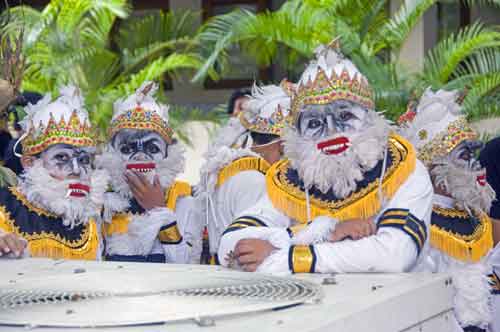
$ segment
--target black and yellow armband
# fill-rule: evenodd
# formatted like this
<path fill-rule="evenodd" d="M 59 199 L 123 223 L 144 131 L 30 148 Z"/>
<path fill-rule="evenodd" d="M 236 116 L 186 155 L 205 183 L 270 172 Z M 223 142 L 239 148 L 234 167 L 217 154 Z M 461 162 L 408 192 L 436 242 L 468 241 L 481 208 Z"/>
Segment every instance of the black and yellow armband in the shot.
<path fill-rule="evenodd" d="M 224 235 L 233 231 L 235 231 L 243 229 L 249 227 L 268 227 L 265 223 L 258 219 L 254 217 L 248 216 L 244 216 L 237 218 L 233 223 L 229 225 L 223 233 L 223 235 Z"/>
<path fill-rule="evenodd" d="M 425 223 L 417 218 L 406 209 L 387 209 L 378 220 L 378 228 L 385 227 L 391 227 L 399 229 L 406 233 L 414 242 L 416 244 L 418 253 L 421 251 L 424 245 L 427 238 L 427 234 L 426 227 Z"/>
<path fill-rule="evenodd" d="M 158 234 L 158 238 L 162 244 L 178 244 L 182 241 L 182 237 L 177 226 L 177 222 L 175 221 L 171 223 L 160 228 L 160 230 Z"/>
<path fill-rule="evenodd" d="M 317 260 L 313 245 L 292 245 L 289 249 L 288 263 L 290 271 L 294 273 L 314 273 L 315 271 L 316 260 Z"/>
<path fill-rule="evenodd" d="M 495 295 L 500 295 L 500 279 L 498 275 L 494 272 L 490 275 L 489 276 L 490 280 L 489 280 L 491 288 L 491 293 Z"/>

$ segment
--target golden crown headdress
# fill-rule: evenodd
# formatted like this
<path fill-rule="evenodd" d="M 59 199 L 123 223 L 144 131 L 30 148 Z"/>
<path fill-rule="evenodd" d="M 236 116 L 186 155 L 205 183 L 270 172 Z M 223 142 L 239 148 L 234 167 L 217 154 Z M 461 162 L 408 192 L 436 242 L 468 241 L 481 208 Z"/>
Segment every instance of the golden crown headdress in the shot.
<path fill-rule="evenodd" d="M 169 125 L 168 120 L 168 113 L 169 107 L 156 101 L 153 96 L 158 89 L 158 85 L 153 82 L 145 82 L 136 92 L 127 98 L 117 100 L 114 105 L 114 114 L 109 129 L 109 138 L 113 137 L 119 130 L 124 129 L 149 130 L 158 133 L 169 144 L 173 144 L 173 131 Z"/>
<path fill-rule="evenodd" d="M 373 91 L 368 81 L 365 77 L 350 60 L 344 57 L 340 50 L 339 40 L 337 39 L 326 45 L 320 45 L 315 51 L 316 58 L 310 62 L 301 77 L 297 85 L 295 96 L 292 100 L 292 112 L 296 120 L 302 106 L 311 104 L 315 105 L 328 104 L 338 100 L 347 100 L 363 106 L 369 109 L 374 109 Z"/>
<path fill-rule="evenodd" d="M 83 100 L 78 89 L 72 86 L 69 86 L 61 88 L 59 97 L 52 102 L 50 94 L 45 95 L 44 98 L 34 105 L 29 104 L 24 110 L 28 113 L 21 123 L 25 132 L 21 139 L 23 154 L 30 155 L 35 155 L 45 150 L 49 147 L 56 144 L 67 144 L 75 146 L 84 147 L 95 146 L 95 134 L 92 129 L 87 111 L 84 109 Z"/>
<path fill-rule="evenodd" d="M 460 104 L 463 99 L 463 93 L 456 91 L 451 91 L 441 90 L 434 92 L 429 88 L 424 92 L 417 105 L 414 101 L 408 108 L 407 112 L 400 117 L 400 123 L 402 134 L 407 137 L 416 148 L 418 152 L 418 158 L 429 167 L 434 159 L 447 156 L 457 145 L 466 140 L 475 140 L 478 136 L 468 123 L 466 116 L 462 113 Z"/>
<path fill-rule="evenodd" d="M 260 87 L 255 84 L 249 97 L 249 101 L 245 104 L 244 109 L 239 115 L 240 121 L 247 130 L 264 134 L 272 134 L 281 136 L 290 115 L 290 93 L 281 86 L 269 85 Z"/>

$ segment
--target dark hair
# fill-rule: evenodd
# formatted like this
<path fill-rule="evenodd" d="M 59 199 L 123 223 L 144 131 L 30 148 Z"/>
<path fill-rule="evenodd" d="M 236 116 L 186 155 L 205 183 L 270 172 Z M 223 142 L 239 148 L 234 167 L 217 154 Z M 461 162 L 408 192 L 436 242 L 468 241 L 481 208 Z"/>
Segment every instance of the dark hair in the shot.
<path fill-rule="evenodd" d="M 234 108 L 236 100 L 240 98 L 251 94 L 251 91 L 248 89 L 238 89 L 233 92 L 228 101 L 227 109 L 227 113 L 230 115 L 232 115 L 234 111 Z"/>
<path fill-rule="evenodd" d="M 250 134 L 254 143 L 258 145 L 268 144 L 274 140 L 278 139 L 279 137 L 278 135 L 270 134 L 266 134 L 254 132 L 250 132 Z"/>
<path fill-rule="evenodd" d="M 16 110 L 16 106 L 26 107 L 29 103 L 33 105 L 43 98 L 44 97 L 40 94 L 35 92 L 24 92 L 17 97 L 14 103 L 11 104 L 8 109 L 8 113 L 13 113 L 14 115 L 14 129 L 17 131 L 21 130 L 21 127 L 18 122 L 19 122 L 19 116 Z"/>

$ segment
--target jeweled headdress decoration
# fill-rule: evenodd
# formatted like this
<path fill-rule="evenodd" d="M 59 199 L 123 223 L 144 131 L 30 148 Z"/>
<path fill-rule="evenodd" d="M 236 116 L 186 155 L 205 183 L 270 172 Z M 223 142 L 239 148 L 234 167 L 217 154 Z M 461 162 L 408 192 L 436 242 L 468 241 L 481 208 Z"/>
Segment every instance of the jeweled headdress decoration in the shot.
<path fill-rule="evenodd" d="M 239 117 L 242 124 L 247 130 L 259 133 L 276 135 L 281 136 L 286 123 L 290 115 L 290 95 L 282 86 L 270 85 L 261 87 L 254 85 L 250 99 L 244 107 L 244 111 L 240 113 Z"/>
<path fill-rule="evenodd" d="M 424 92 L 417 106 L 409 107 L 406 113 L 400 117 L 400 124 L 403 135 L 407 137 L 418 150 L 418 158 L 428 166 L 430 166 L 435 158 L 443 157 L 447 155 L 457 146 L 465 140 L 470 140 L 477 139 L 477 134 L 470 126 L 464 114 L 461 113 L 461 107 L 459 103 L 463 96 L 457 91 L 451 91 L 441 90 L 434 92 L 429 88 Z"/>
<path fill-rule="evenodd" d="M 109 129 L 109 138 L 113 137 L 119 130 L 124 129 L 149 130 L 156 132 L 169 144 L 173 144 L 173 131 L 170 127 L 168 121 L 168 114 L 169 106 L 157 102 L 153 97 L 158 89 L 158 85 L 153 82 L 145 82 L 136 92 L 127 98 L 117 100 L 114 105 L 114 114 Z"/>
<path fill-rule="evenodd" d="M 92 129 L 88 114 L 84 107 L 83 100 L 78 89 L 72 86 L 68 86 L 60 89 L 60 96 L 51 102 L 51 95 L 47 94 L 44 98 L 34 105 L 29 104 L 24 110 L 28 113 L 21 123 L 25 132 L 21 140 L 23 149 L 23 154 L 30 155 L 35 155 L 45 150 L 49 147 L 56 144 L 66 144 L 83 147 L 95 146 L 95 134 Z"/>
<path fill-rule="evenodd" d="M 313 104 L 318 105 L 331 103 L 337 100 L 347 100 L 363 106 L 369 109 L 374 109 L 373 92 L 367 79 L 360 72 L 352 62 L 341 53 L 338 38 L 327 45 L 320 45 L 315 51 L 316 57 L 308 65 L 301 77 L 297 85 L 296 94 L 292 101 L 292 112 L 296 118 L 300 112 L 301 106 Z"/>

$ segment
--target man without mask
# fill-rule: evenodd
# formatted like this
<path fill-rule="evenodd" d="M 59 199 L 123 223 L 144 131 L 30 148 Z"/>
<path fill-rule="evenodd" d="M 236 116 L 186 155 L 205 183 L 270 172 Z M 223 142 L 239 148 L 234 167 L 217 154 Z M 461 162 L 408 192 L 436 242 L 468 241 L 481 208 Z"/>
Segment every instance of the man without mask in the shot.
<path fill-rule="evenodd" d="M 95 144 L 87 112 L 83 109 L 83 101 L 75 87 L 61 88 L 61 96 L 52 102 L 49 94 L 35 105 L 30 105 L 25 108 L 27 115 L 22 124 L 26 133 L 22 138 L 23 156 L 25 171 L 16 187 L 0 190 L 0 227 L 3 232 L 0 236 L 0 246 L 1 254 L 11 256 L 20 256 L 27 246 L 27 253 L 35 257 L 41 257 L 75 259 L 100 259 L 101 251 L 99 231 L 99 219 L 104 199 L 104 194 L 109 179 L 106 172 L 94 170 L 92 164 L 95 151 Z"/>
<path fill-rule="evenodd" d="M 432 188 L 426 168 L 416 160 L 413 148 L 407 141 L 391 132 L 389 125 L 379 113 L 375 112 L 371 89 L 366 79 L 351 62 L 340 54 L 336 43 L 318 48 L 315 60 L 311 61 L 301 78 L 292 100 L 293 121 L 284 134 L 285 159 L 273 165 L 267 173 L 267 195 L 254 207 L 246 211 L 229 226 L 222 237 L 219 254 L 224 265 L 235 266 L 248 271 L 279 272 L 396 272 L 411 271 L 421 262 L 422 253 L 427 249 L 427 228 L 431 210 Z"/>
<path fill-rule="evenodd" d="M 114 113 L 110 127 L 109 142 L 106 151 L 98 159 L 98 165 L 111 173 L 111 192 L 106 193 L 105 208 L 105 218 L 106 259 L 111 260 L 152 262 L 199 263 L 201 252 L 201 241 L 202 223 L 195 208 L 195 202 L 191 196 L 191 187 L 186 183 L 175 180 L 176 176 L 184 170 L 185 161 L 183 148 L 173 137 L 173 133 L 168 123 L 168 107 L 156 101 L 153 97 L 158 88 L 153 82 L 146 82 L 135 93 L 124 100 L 118 100 L 114 106 Z"/>
<path fill-rule="evenodd" d="M 272 85 L 262 87 L 254 86 L 252 93 L 243 107 L 238 119 L 233 120 L 220 132 L 211 149 L 205 155 L 206 161 L 201 170 L 199 189 L 197 196 L 204 211 L 208 234 L 210 263 L 218 264 L 217 252 L 221 235 L 233 220 L 242 212 L 255 204 L 265 193 L 265 173 L 273 163 L 281 158 L 282 150 L 281 135 L 290 109 L 290 98 L 283 87 Z"/>
<path fill-rule="evenodd" d="M 430 241 L 431 247 L 425 268 L 433 272 L 444 272 L 451 273 L 456 291 L 455 300 L 455 316 L 458 321 L 457 331 L 486 331 L 491 320 L 489 286 L 486 275 L 492 272 L 486 257 L 493 247 L 492 236 L 492 223 L 487 214 L 495 197 L 494 192 L 486 181 L 485 171 L 475 158 L 482 145 L 474 131 L 470 128 L 458 102 L 459 92 L 441 90 L 434 92 L 429 88 L 423 95 L 415 110 L 411 109 L 401 118 L 403 135 L 409 138 L 418 151 L 418 157 L 429 168 L 435 190 L 431 223 Z"/>

